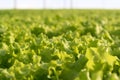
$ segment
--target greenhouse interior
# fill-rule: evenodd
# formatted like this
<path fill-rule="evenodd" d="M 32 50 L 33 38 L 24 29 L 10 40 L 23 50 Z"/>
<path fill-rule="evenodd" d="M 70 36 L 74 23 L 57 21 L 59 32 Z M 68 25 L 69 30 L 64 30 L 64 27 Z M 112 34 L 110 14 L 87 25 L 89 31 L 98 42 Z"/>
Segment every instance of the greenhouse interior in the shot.
<path fill-rule="evenodd" d="M 0 80 L 120 80 L 120 0 L 0 0 Z"/>

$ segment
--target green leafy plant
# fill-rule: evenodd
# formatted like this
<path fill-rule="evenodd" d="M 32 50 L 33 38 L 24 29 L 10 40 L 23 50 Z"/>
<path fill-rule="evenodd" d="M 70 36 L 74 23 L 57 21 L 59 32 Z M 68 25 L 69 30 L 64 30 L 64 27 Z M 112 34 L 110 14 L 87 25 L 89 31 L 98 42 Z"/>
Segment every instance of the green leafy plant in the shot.
<path fill-rule="evenodd" d="M 119 20 L 120 16 L 119 15 L 120 11 L 104 10 L 44 10 L 7 10 L 1 11 L 0 12 L 0 80 L 120 80 L 120 31 Z"/>

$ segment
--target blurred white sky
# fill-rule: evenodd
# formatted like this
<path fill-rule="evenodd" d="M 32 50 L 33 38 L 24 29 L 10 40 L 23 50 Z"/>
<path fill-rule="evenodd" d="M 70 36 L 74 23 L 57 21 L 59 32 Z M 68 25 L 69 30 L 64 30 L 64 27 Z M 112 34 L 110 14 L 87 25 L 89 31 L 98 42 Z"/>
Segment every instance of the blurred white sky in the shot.
<path fill-rule="evenodd" d="M 120 0 L 73 0 L 73 8 L 95 8 L 110 9 L 120 9 Z M 17 8 L 20 9 L 35 9 L 44 8 L 43 1 L 45 0 L 16 0 L 17 2 Z M 70 3 L 71 0 L 46 0 L 46 8 L 71 8 Z M 14 0 L 0 0 L 0 9 L 13 9 L 14 7 Z"/>

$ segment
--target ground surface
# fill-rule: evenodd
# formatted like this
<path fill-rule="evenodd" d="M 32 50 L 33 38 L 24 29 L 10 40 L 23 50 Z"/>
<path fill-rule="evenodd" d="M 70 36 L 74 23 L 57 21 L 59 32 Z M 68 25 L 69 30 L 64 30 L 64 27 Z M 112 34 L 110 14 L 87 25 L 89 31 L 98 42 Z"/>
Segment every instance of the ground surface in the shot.
<path fill-rule="evenodd" d="M 0 80 L 120 80 L 120 11 L 108 10 L 110 11 L 100 10 L 48 10 L 44 11 L 40 10 L 18 10 L 14 11 L 10 10 L 0 11 Z"/>

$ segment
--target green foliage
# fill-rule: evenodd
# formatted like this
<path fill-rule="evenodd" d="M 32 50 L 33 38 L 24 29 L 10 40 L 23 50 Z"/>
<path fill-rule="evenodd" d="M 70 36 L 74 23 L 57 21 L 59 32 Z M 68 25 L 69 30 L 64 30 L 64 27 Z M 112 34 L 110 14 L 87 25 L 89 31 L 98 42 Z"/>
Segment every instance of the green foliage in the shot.
<path fill-rule="evenodd" d="M 120 11 L 114 11 L 94 10 L 96 11 L 88 10 L 39 10 L 21 10 L 9 11 L 0 11 L 0 80 L 120 80 L 120 24 L 119 20 L 120 16 L 119 15 Z"/>

